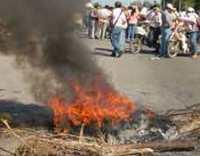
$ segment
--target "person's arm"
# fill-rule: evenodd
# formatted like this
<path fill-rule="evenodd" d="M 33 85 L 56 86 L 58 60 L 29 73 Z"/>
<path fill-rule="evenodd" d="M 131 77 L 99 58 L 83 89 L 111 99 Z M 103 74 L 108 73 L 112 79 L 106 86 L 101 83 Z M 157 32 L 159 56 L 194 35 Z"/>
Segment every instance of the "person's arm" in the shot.
<path fill-rule="evenodd" d="M 191 24 L 195 24 L 195 19 L 190 17 L 181 17 L 178 19 L 186 23 Z"/>
<path fill-rule="evenodd" d="M 162 14 L 160 12 L 158 15 L 158 20 L 159 26 L 162 26 Z"/>

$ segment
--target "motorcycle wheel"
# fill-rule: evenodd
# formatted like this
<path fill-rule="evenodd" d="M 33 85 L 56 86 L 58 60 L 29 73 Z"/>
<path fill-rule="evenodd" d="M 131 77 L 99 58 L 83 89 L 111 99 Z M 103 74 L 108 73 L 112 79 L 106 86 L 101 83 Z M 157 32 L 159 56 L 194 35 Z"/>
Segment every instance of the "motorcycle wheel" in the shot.
<path fill-rule="evenodd" d="M 167 53 L 168 57 L 173 58 L 177 56 L 180 50 L 180 42 L 174 41 L 169 41 L 168 44 L 168 48 Z"/>

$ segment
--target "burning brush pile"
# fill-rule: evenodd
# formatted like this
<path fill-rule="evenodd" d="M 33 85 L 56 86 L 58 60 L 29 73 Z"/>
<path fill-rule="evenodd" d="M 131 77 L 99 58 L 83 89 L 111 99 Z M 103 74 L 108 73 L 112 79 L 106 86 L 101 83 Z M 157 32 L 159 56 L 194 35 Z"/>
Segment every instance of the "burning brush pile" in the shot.
<path fill-rule="evenodd" d="M 0 17 L 8 24 L 9 30 L 12 34 L 9 40 L 5 39 L 6 44 L 9 48 L 8 52 L 0 51 L 7 55 L 13 55 L 16 59 L 16 63 L 23 71 L 25 79 L 30 85 L 30 91 L 37 102 L 42 103 L 51 108 L 53 115 L 53 124 L 52 131 L 38 131 L 19 129 L 12 129 L 8 122 L 7 117 L 0 117 L 0 119 L 7 128 L 1 130 L 0 134 L 14 137 L 19 141 L 19 145 L 13 152 L 0 147 L 0 150 L 12 155 L 21 156 L 47 156 L 45 155 L 57 156 L 120 156 L 152 154 L 155 152 L 172 151 L 182 151 L 193 150 L 197 147 L 200 134 L 200 107 L 197 105 L 186 110 L 180 110 L 170 111 L 165 114 L 157 114 L 150 110 L 139 106 L 127 97 L 119 93 L 107 82 L 105 77 L 91 56 L 91 54 L 86 46 L 82 44 L 76 34 L 74 19 L 73 15 L 77 13 L 83 13 L 83 0 L 78 0 L 74 1 L 68 0 L 42 0 L 38 1 L 32 0 L 21 0 L 19 1 L 8 0 L 4 1 L 0 1 Z"/>
<path fill-rule="evenodd" d="M 91 86 L 84 87 L 78 83 L 70 82 L 71 86 L 74 91 L 73 97 L 69 100 L 58 96 L 54 97 L 49 100 L 49 106 L 53 112 L 54 125 L 53 133 L 45 131 L 22 130 L 16 129 L 12 129 L 5 120 L 1 120 L 8 128 L 0 133 L 12 135 L 19 139 L 20 144 L 13 155 L 26 156 L 49 155 L 74 156 L 78 155 L 85 156 L 118 156 L 141 155 L 154 155 L 155 152 L 160 153 L 168 151 L 192 151 L 198 148 L 200 133 L 200 105 L 195 105 L 185 110 L 172 110 L 162 115 L 157 114 L 145 108 L 141 109 L 133 102 L 125 96 L 120 94 L 110 86 L 96 79 Z"/>

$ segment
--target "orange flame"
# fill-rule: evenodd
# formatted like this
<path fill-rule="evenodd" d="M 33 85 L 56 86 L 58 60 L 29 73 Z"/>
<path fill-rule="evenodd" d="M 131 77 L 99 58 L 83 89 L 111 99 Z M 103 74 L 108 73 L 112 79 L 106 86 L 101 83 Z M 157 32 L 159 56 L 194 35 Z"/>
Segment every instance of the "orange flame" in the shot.
<path fill-rule="evenodd" d="M 101 81 L 97 80 L 89 87 L 84 87 L 77 83 L 72 83 L 72 88 L 76 94 L 70 102 L 65 102 L 63 98 L 57 97 L 52 98 L 49 102 L 49 104 L 52 109 L 54 113 L 54 122 L 55 126 L 59 125 L 66 117 L 73 125 L 77 126 L 83 124 L 87 125 L 95 123 L 98 127 L 102 127 L 105 120 L 109 120 L 113 124 L 123 121 L 128 120 L 132 114 L 135 110 L 135 104 L 126 97 L 121 95 L 111 87 L 104 83 L 103 85 Z"/>

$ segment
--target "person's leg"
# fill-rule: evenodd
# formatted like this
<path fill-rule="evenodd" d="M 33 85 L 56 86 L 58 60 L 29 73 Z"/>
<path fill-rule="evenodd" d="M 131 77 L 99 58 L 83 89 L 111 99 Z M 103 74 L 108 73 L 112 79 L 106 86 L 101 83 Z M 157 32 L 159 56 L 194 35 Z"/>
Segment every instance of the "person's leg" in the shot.
<path fill-rule="evenodd" d="M 153 36 L 154 36 L 153 41 L 153 45 L 157 53 L 159 50 L 159 43 L 158 42 L 160 34 L 160 28 L 156 28 L 152 31 L 154 31 Z"/>
<path fill-rule="evenodd" d="M 118 43 L 119 47 L 118 45 L 119 52 L 118 50 L 119 53 L 119 55 L 120 57 L 123 53 L 125 49 L 125 29 L 121 28 L 120 27 L 120 31 L 119 29 L 120 33 Z"/>
<path fill-rule="evenodd" d="M 104 23 L 101 23 L 100 26 L 99 38 L 102 39 L 103 39 L 103 35 L 104 27 Z"/>
<path fill-rule="evenodd" d="M 113 48 L 112 55 L 112 56 L 116 56 L 118 54 L 119 48 L 119 44 L 120 32 L 118 28 L 114 28 L 112 29 L 111 38 L 111 43 Z"/>
<path fill-rule="evenodd" d="M 151 47 L 153 46 L 154 34 L 154 28 L 152 27 L 151 26 L 149 31 L 148 38 L 148 46 Z"/>
<path fill-rule="evenodd" d="M 95 37 L 95 20 L 92 19 L 91 22 L 91 29 L 90 27 L 91 31 L 90 29 L 91 33 L 90 31 L 90 36 L 93 40 Z"/>
<path fill-rule="evenodd" d="M 128 30 L 127 35 L 127 40 L 130 41 L 131 40 L 132 32 L 132 25 L 130 24 L 129 23 L 128 28 L 127 32 Z"/>
<path fill-rule="evenodd" d="M 88 26 L 88 37 L 91 38 L 92 30 L 92 23 L 90 18 L 89 17 Z"/>
<path fill-rule="evenodd" d="M 159 54 L 161 56 L 163 56 L 165 52 L 164 53 L 165 48 L 164 43 L 165 45 L 165 28 L 162 28 L 161 31 L 161 40 Z"/>
<path fill-rule="evenodd" d="M 197 48 L 197 32 L 192 32 L 191 34 L 190 32 L 190 37 L 191 47 L 192 55 L 195 56 L 196 56 L 198 51 Z"/>
<path fill-rule="evenodd" d="M 134 41 L 136 30 L 137 29 L 136 25 L 133 25 L 132 28 L 132 32 L 131 41 Z"/>
<path fill-rule="evenodd" d="M 171 34 L 171 30 L 168 28 L 162 28 L 161 37 L 161 42 L 160 49 L 159 53 L 161 57 L 164 56 L 168 55 L 167 54 L 168 42 Z"/>
<path fill-rule="evenodd" d="M 131 31 L 131 35 L 129 44 L 129 48 L 130 52 L 133 52 L 133 44 L 134 40 L 137 27 L 136 25 L 132 25 Z"/>
<path fill-rule="evenodd" d="M 97 20 L 95 20 L 95 38 L 98 39 L 100 38 L 101 32 L 101 23 Z"/>
<path fill-rule="evenodd" d="M 105 39 L 107 27 L 107 23 L 105 22 L 103 23 L 102 34 L 101 39 Z"/>
<path fill-rule="evenodd" d="M 171 29 L 169 27 L 167 30 L 166 28 L 166 32 L 165 45 L 165 52 L 164 56 L 167 56 L 168 48 L 168 44 L 170 37 L 172 33 Z"/>

